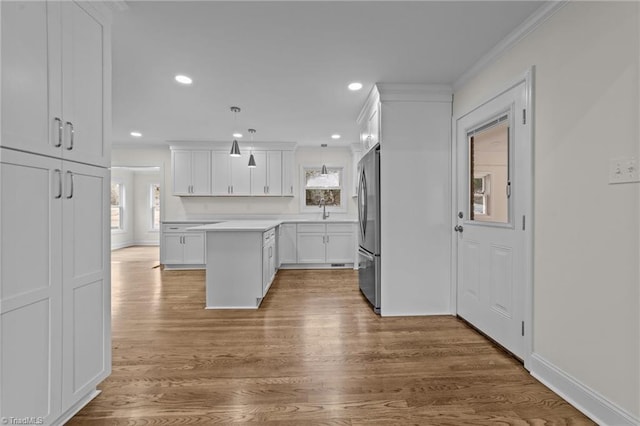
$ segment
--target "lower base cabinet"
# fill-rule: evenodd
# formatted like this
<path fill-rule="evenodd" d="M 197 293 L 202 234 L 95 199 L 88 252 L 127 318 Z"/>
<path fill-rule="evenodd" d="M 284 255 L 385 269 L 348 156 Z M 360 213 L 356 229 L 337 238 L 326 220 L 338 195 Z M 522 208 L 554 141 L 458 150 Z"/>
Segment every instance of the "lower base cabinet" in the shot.
<path fill-rule="evenodd" d="M 182 224 L 178 225 L 171 224 L 163 225 L 162 244 L 162 259 L 161 263 L 172 268 L 204 268 L 205 260 L 205 237 L 203 232 L 195 231 L 188 231 L 187 228 L 202 225 L 199 223 L 193 223 L 186 225 Z"/>
<path fill-rule="evenodd" d="M 297 264 L 343 264 L 354 263 L 355 252 L 354 247 L 354 225 L 351 223 L 297 223 Z"/>
<path fill-rule="evenodd" d="M 111 372 L 110 320 L 111 316 L 110 301 L 109 192 L 110 179 L 108 169 L 4 149 L 0 149 L 0 267 L 3 275 L 0 284 L 0 419 L 35 418 L 39 424 L 61 424 L 69 410 L 77 409 L 94 395 L 95 387 Z"/>

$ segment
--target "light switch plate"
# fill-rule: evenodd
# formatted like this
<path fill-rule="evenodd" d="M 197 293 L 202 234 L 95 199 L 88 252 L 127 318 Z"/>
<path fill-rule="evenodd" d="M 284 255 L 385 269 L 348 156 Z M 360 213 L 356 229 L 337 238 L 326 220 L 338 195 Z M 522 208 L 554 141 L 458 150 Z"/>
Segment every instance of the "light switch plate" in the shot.
<path fill-rule="evenodd" d="M 622 157 L 609 160 L 609 183 L 612 184 L 636 182 L 640 182 L 640 174 L 638 170 L 638 160 L 634 157 Z"/>

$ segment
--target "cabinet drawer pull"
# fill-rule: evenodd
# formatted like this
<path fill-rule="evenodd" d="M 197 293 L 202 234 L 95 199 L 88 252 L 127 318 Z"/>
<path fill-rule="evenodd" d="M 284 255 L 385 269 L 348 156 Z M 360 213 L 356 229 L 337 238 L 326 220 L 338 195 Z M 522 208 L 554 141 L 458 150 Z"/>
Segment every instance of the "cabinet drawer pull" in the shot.
<path fill-rule="evenodd" d="M 69 171 L 66 172 L 70 179 L 70 189 L 68 197 L 67 195 L 66 198 L 68 199 L 72 199 L 74 195 L 74 176 L 73 172 Z"/>
<path fill-rule="evenodd" d="M 54 145 L 54 147 L 61 147 L 62 145 L 63 131 L 63 124 L 62 120 L 58 117 L 55 117 L 54 120 L 55 121 L 58 123 L 58 140 L 57 144 Z"/>
<path fill-rule="evenodd" d="M 74 147 L 74 126 L 72 122 L 67 121 L 66 124 L 70 128 L 69 145 L 65 148 L 68 150 L 72 150 Z"/>
<path fill-rule="evenodd" d="M 54 172 L 58 177 L 58 194 L 53 198 L 58 199 L 62 198 L 62 191 L 63 193 L 62 184 L 62 171 L 59 169 L 55 169 Z"/>

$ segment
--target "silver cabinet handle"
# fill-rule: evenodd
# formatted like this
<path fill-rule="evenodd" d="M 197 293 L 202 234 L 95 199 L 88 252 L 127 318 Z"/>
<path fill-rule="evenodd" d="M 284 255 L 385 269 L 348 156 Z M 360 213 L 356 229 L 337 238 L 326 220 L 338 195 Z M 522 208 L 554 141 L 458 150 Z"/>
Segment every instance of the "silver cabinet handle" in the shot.
<path fill-rule="evenodd" d="M 327 235 L 326 238 L 326 243 L 329 243 L 330 239 L 329 241 L 329 235 Z"/>
<path fill-rule="evenodd" d="M 66 124 L 66 125 L 70 127 L 70 131 L 69 146 L 66 147 L 67 150 L 72 150 L 74 147 L 74 127 L 72 122 L 67 121 Z"/>
<path fill-rule="evenodd" d="M 168 229 L 175 230 L 180 229 L 177 227 L 171 227 Z"/>
<path fill-rule="evenodd" d="M 58 117 L 55 117 L 54 120 L 55 121 L 58 123 L 58 140 L 57 144 L 54 145 L 54 147 L 59 147 L 62 145 L 63 131 L 63 124 L 62 120 Z"/>
<path fill-rule="evenodd" d="M 293 194 L 293 185 L 291 185 L 290 193 Z"/>
<path fill-rule="evenodd" d="M 268 186 L 267 185 L 266 190 L 267 194 L 271 193 L 270 192 L 270 187 Z"/>
<path fill-rule="evenodd" d="M 63 192 L 62 185 L 62 171 L 59 169 L 55 169 L 54 172 L 58 177 L 58 194 L 53 198 L 58 199 L 62 198 L 62 190 Z"/>
<path fill-rule="evenodd" d="M 66 196 L 67 199 L 72 199 L 74 195 L 74 176 L 73 172 L 69 171 L 66 171 L 67 174 L 70 178 L 70 188 L 69 195 Z"/>
<path fill-rule="evenodd" d="M 232 184 L 231 186 L 231 194 L 235 193 L 234 192 L 234 189 Z"/>
<path fill-rule="evenodd" d="M 229 185 L 227 189 L 228 190 L 228 194 L 232 193 L 231 192 L 230 187 Z"/>

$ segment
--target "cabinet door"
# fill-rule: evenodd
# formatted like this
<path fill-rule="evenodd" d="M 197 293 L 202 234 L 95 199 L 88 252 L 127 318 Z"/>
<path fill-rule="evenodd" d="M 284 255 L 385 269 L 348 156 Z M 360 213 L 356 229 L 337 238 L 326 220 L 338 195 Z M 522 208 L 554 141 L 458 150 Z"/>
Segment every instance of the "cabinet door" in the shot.
<path fill-rule="evenodd" d="M 110 325 L 110 258 L 109 242 L 110 216 L 109 209 L 110 185 L 109 170 L 64 161 L 64 181 L 62 235 L 63 270 L 62 275 L 63 333 L 62 394 L 63 406 L 70 407 L 89 392 L 110 373 L 111 366 Z"/>
<path fill-rule="evenodd" d="M 250 177 L 251 177 L 250 170 L 252 170 L 248 167 L 249 155 L 248 151 L 244 150 L 240 157 L 230 157 L 231 179 L 231 195 L 251 195 L 251 184 Z"/>
<path fill-rule="evenodd" d="M 0 418 L 4 419 L 31 416 L 44 417 L 44 424 L 51 424 L 60 413 L 61 403 L 60 397 L 62 352 L 61 287 L 61 225 L 62 199 L 60 195 L 62 161 L 41 156 L 0 149 L 0 303 L 2 307 L 0 315 L 0 398 Z"/>
<path fill-rule="evenodd" d="M 212 151 L 212 195 L 230 195 L 230 159 L 229 152 L 225 151 Z"/>
<path fill-rule="evenodd" d="M 379 113 L 379 107 L 375 105 L 371 112 L 368 120 L 369 138 L 369 144 L 368 148 L 374 146 L 378 143 L 380 139 L 380 135 L 379 131 L 380 127 L 379 122 L 380 118 Z"/>
<path fill-rule="evenodd" d="M 278 196 L 282 195 L 282 155 L 281 151 L 267 151 L 267 194 L 273 196 Z"/>
<path fill-rule="evenodd" d="M 189 232 L 183 235 L 184 257 L 184 264 L 205 264 L 205 254 L 204 233 L 196 232 Z"/>
<path fill-rule="evenodd" d="M 297 257 L 298 263 L 325 263 L 325 234 L 313 233 L 297 233 Z"/>
<path fill-rule="evenodd" d="M 267 172 L 268 168 L 267 159 L 267 151 L 253 151 L 254 157 L 256 163 L 256 167 L 251 169 L 251 194 L 260 196 L 261 195 L 267 195 Z"/>
<path fill-rule="evenodd" d="M 262 269 L 262 298 L 266 295 L 269 285 L 270 281 L 270 268 L 269 247 L 268 243 L 263 245 Z"/>
<path fill-rule="evenodd" d="M 191 163 L 192 167 L 191 174 L 191 195 L 211 195 L 211 151 L 198 150 L 200 151 L 191 151 Z"/>
<path fill-rule="evenodd" d="M 60 16 L 58 3 L 36 2 L 0 2 L 1 16 L 1 91 L 2 135 L 0 142 L 2 146 L 9 147 L 46 155 L 60 156 L 61 148 L 54 146 L 61 143 L 62 135 L 57 132 L 63 122 L 54 120 L 54 116 L 61 117 L 60 92 Z M 52 55 L 47 54 L 50 48 Z"/>
<path fill-rule="evenodd" d="M 168 233 L 163 236 L 163 248 L 164 258 L 162 263 L 171 265 L 176 264 L 182 264 L 184 261 L 184 248 L 182 242 L 182 234 L 176 233 Z"/>
<path fill-rule="evenodd" d="M 352 183 L 351 187 L 353 190 L 352 196 L 357 196 L 358 194 L 359 175 L 358 174 L 358 164 L 360 159 L 362 155 L 362 151 L 358 150 L 354 150 L 352 153 Z"/>
<path fill-rule="evenodd" d="M 326 263 L 353 263 L 355 254 L 354 243 L 354 238 L 353 234 L 339 233 L 335 233 L 326 235 Z"/>
<path fill-rule="evenodd" d="M 294 196 L 294 181 L 296 174 L 294 168 L 294 158 L 293 151 L 282 151 L 282 195 L 287 196 Z"/>
<path fill-rule="evenodd" d="M 192 159 L 190 151 L 172 151 L 172 167 L 173 189 L 173 195 L 190 195 Z"/>
<path fill-rule="evenodd" d="M 64 131 L 63 155 L 65 159 L 105 166 L 110 166 L 109 152 L 104 135 L 105 111 L 105 96 L 108 92 L 109 85 L 105 85 L 105 75 L 109 72 L 107 66 L 108 60 L 104 53 L 109 51 L 104 49 L 105 31 L 102 23 L 83 6 L 73 1 L 63 1 L 62 6 L 62 88 Z"/>
<path fill-rule="evenodd" d="M 278 243 L 279 264 L 293 264 L 297 263 L 296 246 L 296 224 L 281 224 Z"/>

